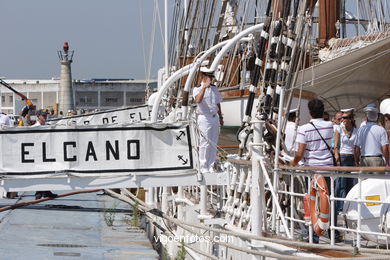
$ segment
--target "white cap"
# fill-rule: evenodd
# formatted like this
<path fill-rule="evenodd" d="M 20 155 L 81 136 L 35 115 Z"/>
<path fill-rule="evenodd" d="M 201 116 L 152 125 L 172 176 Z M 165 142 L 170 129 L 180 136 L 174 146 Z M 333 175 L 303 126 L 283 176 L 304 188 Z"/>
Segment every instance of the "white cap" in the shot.
<path fill-rule="evenodd" d="M 354 108 L 348 108 L 346 109 L 341 109 L 340 112 L 347 113 L 355 111 L 354 110 Z"/>
<path fill-rule="evenodd" d="M 378 111 L 375 104 L 368 104 L 364 109 L 365 112 L 375 112 L 377 113 Z"/>
<path fill-rule="evenodd" d="M 200 72 L 207 76 L 214 77 L 214 71 L 213 71 L 206 67 L 201 67 L 200 70 Z"/>
<path fill-rule="evenodd" d="M 200 72 L 207 73 L 212 73 L 215 72 L 210 69 L 204 66 L 203 66 L 201 67 L 200 68 Z"/>
<path fill-rule="evenodd" d="M 293 113 L 298 111 L 298 108 L 294 108 L 296 109 L 292 109 L 288 112 L 290 113 Z"/>

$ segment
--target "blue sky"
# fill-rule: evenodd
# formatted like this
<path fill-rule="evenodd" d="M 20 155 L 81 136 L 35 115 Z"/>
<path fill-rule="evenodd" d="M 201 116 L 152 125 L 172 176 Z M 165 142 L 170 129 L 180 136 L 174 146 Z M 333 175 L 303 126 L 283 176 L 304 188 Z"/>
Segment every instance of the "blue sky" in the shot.
<path fill-rule="evenodd" d="M 74 79 L 84 79 L 109 77 L 114 78 L 126 78 L 145 79 L 145 69 L 141 29 L 144 34 L 146 55 L 149 55 L 154 0 L 69 0 L 65 1 L 55 0 L 0 0 L 0 31 L 1 35 L 0 46 L 0 77 L 12 79 L 48 79 L 59 76 L 60 68 L 57 53 L 62 47 L 64 41 L 69 41 L 70 49 L 75 51 L 73 59 L 72 70 Z M 163 66 L 163 55 L 162 36 L 159 23 L 157 24 L 151 73 L 151 77 L 157 78 L 157 69 Z M 163 16 L 163 6 L 160 11 Z M 161 5 L 164 1 L 159 1 Z"/>

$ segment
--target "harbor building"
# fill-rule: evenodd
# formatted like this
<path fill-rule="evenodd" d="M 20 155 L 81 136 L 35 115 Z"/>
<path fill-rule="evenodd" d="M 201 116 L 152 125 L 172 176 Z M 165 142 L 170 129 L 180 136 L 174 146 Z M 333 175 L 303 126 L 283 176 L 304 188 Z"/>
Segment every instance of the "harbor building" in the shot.
<path fill-rule="evenodd" d="M 71 91 L 74 102 L 74 109 L 87 111 L 98 110 L 105 110 L 123 107 L 143 104 L 145 103 L 147 86 L 151 89 L 157 89 L 157 81 L 138 80 L 128 79 L 108 79 L 98 78 L 100 79 L 80 80 L 72 80 L 72 87 Z M 60 101 L 60 78 L 53 78 L 49 80 L 23 80 L 3 79 L 15 89 L 29 98 L 36 107 L 36 109 L 53 109 L 58 113 L 63 110 L 58 109 Z M 2 112 L 9 114 L 19 114 L 25 103 L 20 97 L 10 90 L 4 87 L 0 87 L 1 98 L 0 99 L 0 108 Z M 69 111 L 63 111 L 64 115 Z"/>

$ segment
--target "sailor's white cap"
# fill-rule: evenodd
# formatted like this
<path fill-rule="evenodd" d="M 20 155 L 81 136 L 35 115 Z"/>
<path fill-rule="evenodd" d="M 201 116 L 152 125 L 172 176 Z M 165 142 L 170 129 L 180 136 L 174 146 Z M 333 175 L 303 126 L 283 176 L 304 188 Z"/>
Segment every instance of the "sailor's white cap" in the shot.
<path fill-rule="evenodd" d="M 347 108 L 345 109 L 341 109 L 340 112 L 347 113 L 352 112 L 356 109 L 352 108 Z"/>
<path fill-rule="evenodd" d="M 290 113 L 293 113 L 298 111 L 298 108 L 294 108 L 296 109 L 292 109 L 288 112 Z"/>
<path fill-rule="evenodd" d="M 208 68 L 203 66 L 203 67 L 200 68 L 200 72 L 205 75 L 207 76 L 214 77 L 214 71 L 213 71 Z"/>

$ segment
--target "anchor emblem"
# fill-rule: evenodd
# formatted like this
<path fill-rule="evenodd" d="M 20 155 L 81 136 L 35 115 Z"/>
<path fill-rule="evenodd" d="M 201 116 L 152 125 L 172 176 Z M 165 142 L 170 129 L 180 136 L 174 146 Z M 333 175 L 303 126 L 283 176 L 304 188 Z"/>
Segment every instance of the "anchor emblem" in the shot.
<path fill-rule="evenodd" d="M 178 159 L 182 161 L 183 163 L 182 162 L 183 165 L 187 164 L 188 160 L 189 159 L 183 159 L 183 156 L 182 155 L 178 155 Z"/>
<path fill-rule="evenodd" d="M 184 136 L 185 136 L 185 132 L 184 131 L 180 131 L 180 132 L 179 136 L 176 136 L 177 141 L 178 140 L 181 140 L 181 137 Z"/>

